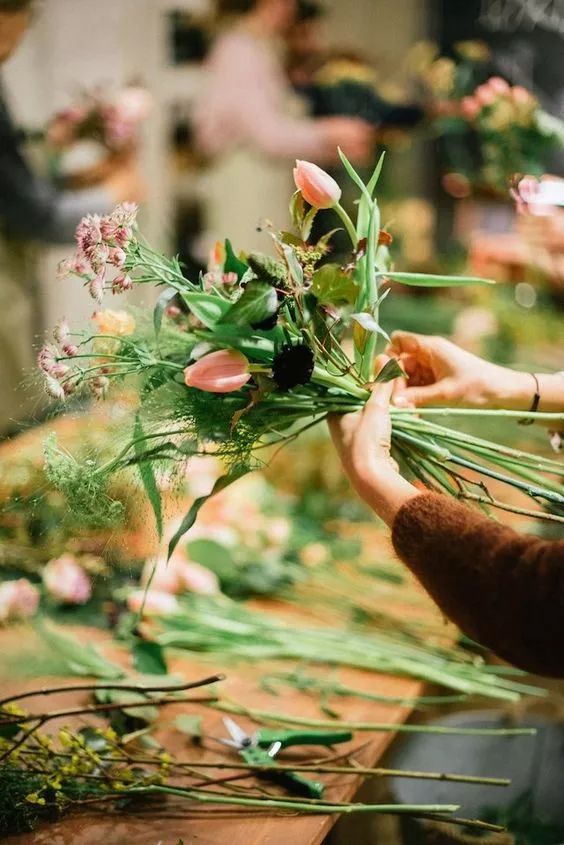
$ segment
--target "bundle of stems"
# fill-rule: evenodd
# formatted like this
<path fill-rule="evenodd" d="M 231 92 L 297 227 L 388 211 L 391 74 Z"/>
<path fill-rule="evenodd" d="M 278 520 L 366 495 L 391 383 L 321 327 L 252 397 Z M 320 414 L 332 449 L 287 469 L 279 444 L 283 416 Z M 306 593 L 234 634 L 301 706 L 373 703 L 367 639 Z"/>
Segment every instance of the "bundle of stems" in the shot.
<path fill-rule="evenodd" d="M 162 509 L 154 469 L 210 450 L 226 459 L 227 471 L 213 490 L 220 490 L 260 463 L 265 446 L 287 443 L 332 413 L 347 413 L 364 407 L 374 382 L 393 379 L 403 373 L 394 359 L 375 377 L 375 357 L 387 337 L 380 324 L 379 309 L 390 282 L 421 287 L 485 284 L 487 280 L 394 271 L 388 248 L 392 238 L 382 227 L 375 192 L 384 160 L 380 160 L 366 185 L 343 154 L 342 163 L 359 194 L 355 221 L 340 204 L 341 188 L 312 163 L 299 162 L 296 175 L 298 190 L 290 202 L 294 232 L 270 233 L 277 258 L 256 253 L 236 255 L 229 241 L 217 252 L 211 270 L 196 282 L 186 279 L 177 261 L 158 254 L 138 235 L 134 208 L 122 206 L 103 219 L 85 218 L 76 232 L 80 251 L 69 269 L 82 280 L 99 303 L 108 287 L 116 294 L 142 283 L 164 288 L 155 308 L 150 329 L 124 312 L 102 311 L 96 315 L 97 330 L 76 334 L 60 324 L 54 334 L 58 345 L 48 344 L 38 358 L 50 393 L 62 399 L 84 387 L 102 397 L 112 382 L 133 378 L 140 399 L 132 437 L 110 460 L 100 464 L 94 455 L 86 468 L 50 444 L 47 449 L 47 472 L 52 482 L 66 493 L 75 508 L 92 518 L 98 510 L 112 511 L 105 492 L 109 477 L 127 467 L 137 466 L 160 531 L 162 527 Z M 514 511 L 513 504 L 489 494 L 484 479 L 520 490 L 536 507 L 517 510 L 557 521 L 564 518 L 564 494 L 561 463 L 479 438 L 437 423 L 432 416 L 447 412 L 430 408 L 417 416 L 405 410 L 393 410 L 392 447 L 405 469 L 432 489 Z M 311 227 L 316 214 L 327 207 L 338 215 L 351 242 L 351 259 L 344 265 L 325 261 L 332 233 L 311 244 Z M 169 545 L 170 554 L 197 517 L 203 497 L 192 506 Z M 511 424 L 518 415 L 511 411 L 455 411 L 455 415 L 489 415 Z M 564 415 L 537 413 L 530 418 L 560 426 Z M 352 334 L 354 354 L 347 353 L 346 333 Z M 474 476 L 479 476 L 479 491 L 474 490 Z M 120 275 L 110 279 L 117 265 Z"/>
<path fill-rule="evenodd" d="M 487 666 L 481 661 L 457 649 L 435 648 L 427 644 L 418 645 L 400 640 L 392 635 L 378 632 L 362 633 L 326 627 L 304 627 L 277 619 L 271 615 L 221 597 L 186 595 L 180 599 L 180 612 L 162 617 L 158 622 L 156 640 L 160 645 L 211 654 L 219 658 L 252 662 L 293 659 L 310 663 L 353 667 L 394 675 L 416 678 L 443 686 L 464 694 L 473 694 L 509 701 L 517 701 L 522 694 L 544 695 L 545 691 L 514 679 L 520 675 L 505 676 L 503 667 Z"/>

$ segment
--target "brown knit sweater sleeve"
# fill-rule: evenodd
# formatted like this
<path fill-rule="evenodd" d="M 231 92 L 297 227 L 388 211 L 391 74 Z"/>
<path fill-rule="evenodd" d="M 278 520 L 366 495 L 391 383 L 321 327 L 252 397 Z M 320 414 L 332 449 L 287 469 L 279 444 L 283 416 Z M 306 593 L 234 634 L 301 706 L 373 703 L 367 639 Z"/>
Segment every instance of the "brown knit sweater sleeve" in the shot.
<path fill-rule="evenodd" d="M 416 576 L 444 613 L 466 634 L 516 666 L 543 675 L 564 677 L 564 541 L 546 541 L 518 533 L 445 496 L 434 494 L 423 494 L 410 499 L 398 512 L 393 525 L 392 538 L 396 552 Z"/>

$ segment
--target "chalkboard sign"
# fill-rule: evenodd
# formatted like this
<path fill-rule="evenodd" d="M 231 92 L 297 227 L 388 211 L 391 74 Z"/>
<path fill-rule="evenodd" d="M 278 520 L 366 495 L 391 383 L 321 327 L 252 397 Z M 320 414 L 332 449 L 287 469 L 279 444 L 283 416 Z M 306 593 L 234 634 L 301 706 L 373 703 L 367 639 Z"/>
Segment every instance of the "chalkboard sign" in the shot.
<path fill-rule="evenodd" d="M 522 85 L 533 92 L 547 112 L 564 118 L 564 0 L 438 0 L 436 7 L 439 40 L 443 52 L 448 54 L 457 41 L 472 39 L 483 39 L 492 49 L 492 71 L 501 75 L 513 84 Z"/>

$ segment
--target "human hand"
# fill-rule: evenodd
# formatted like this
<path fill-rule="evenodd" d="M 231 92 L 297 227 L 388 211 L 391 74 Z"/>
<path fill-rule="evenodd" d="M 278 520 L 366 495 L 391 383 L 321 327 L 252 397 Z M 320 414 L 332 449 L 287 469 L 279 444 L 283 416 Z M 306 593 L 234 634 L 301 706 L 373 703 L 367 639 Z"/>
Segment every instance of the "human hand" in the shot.
<path fill-rule="evenodd" d="M 391 525 L 399 508 L 408 499 L 418 494 L 417 490 L 399 474 L 397 465 L 391 456 L 391 420 L 389 410 L 393 382 L 375 384 L 368 402 L 361 411 L 344 415 L 332 415 L 329 419 L 329 427 L 332 438 L 346 473 L 357 492 L 384 521 Z M 388 359 L 384 356 L 380 356 L 380 368 Z"/>
<path fill-rule="evenodd" d="M 535 390 L 535 382 L 530 373 L 519 372 L 490 363 L 462 349 L 445 338 L 400 331 L 393 333 L 388 353 L 398 358 L 408 378 L 397 383 L 394 389 L 393 403 L 398 407 L 410 405 L 418 407 L 433 405 L 526 410 L 530 407 Z"/>
<path fill-rule="evenodd" d="M 323 127 L 329 155 L 336 155 L 337 148 L 341 148 L 349 159 L 358 164 L 366 164 L 370 162 L 373 155 L 375 139 L 375 129 L 363 119 L 337 116 L 336 117 L 324 118 L 319 121 Z"/>

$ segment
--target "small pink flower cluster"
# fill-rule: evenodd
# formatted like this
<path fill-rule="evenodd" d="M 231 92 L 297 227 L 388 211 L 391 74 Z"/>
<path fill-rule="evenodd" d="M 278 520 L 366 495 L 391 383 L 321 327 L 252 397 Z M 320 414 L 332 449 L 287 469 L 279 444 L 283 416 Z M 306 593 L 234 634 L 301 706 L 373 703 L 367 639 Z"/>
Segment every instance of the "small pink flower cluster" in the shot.
<path fill-rule="evenodd" d="M 536 100 L 528 90 L 522 86 L 510 86 L 503 78 L 494 76 L 476 88 L 473 95 L 464 97 L 460 102 L 460 115 L 470 122 L 475 121 L 486 107 L 490 107 L 494 105 L 501 99 L 517 108 L 532 109 L 536 104 Z"/>
<path fill-rule="evenodd" d="M 27 578 L 21 578 L 17 580 L 7 581 L 0 584 L 0 623 L 6 623 L 18 619 L 22 619 L 30 617 L 36 613 L 39 602 L 39 591 Z"/>
<path fill-rule="evenodd" d="M 40 350 L 37 357 L 38 366 L 44 377 L 46 393 L 53 398 L 63 400 L 76 389 L 78 372 L 73 373 L 69 365 L 63 360 L 72 358 L 78 354 L 78 347 L 72 340 L 67 320 L 63 318 L 58 322 L 53 331 L 53 338 L 58 346 L 52 343 L 46 343 Z"/>
<path fill-rule="evenodd" d="M 134 590 L 127 598 L 128 608 L 133 612 L 138 612 L 145 598 L 144 608 L 148 615 L 165 615 L 176 612 L 179 607 L 175 596 L 185 592 L 192 592 L 208 595 L 217 594 L 220 590 L 218 578 L 212 571 L 188 559 L 184 552 L 179 547 L 169 561 L 164 557 L 148 560 L 144 568 L 141 584 L 148 588 L 145 595 L 145 589 Z"/>
<path fill-rule="evenodd" d="M 42 574 L 43 583 L 48 595 L 58 603 L 63 604 L 84 604 L 90 599 L 92 592 L 92 587 L 89 576 L 73 555 L 65 554 L 60 557 L 49 561 L 44 568 Z"/>
<path fill-rule="evenodd" d="M 111 281 L 111 290 L 115 294 L 129 290 L 133 285 L 132 279 L 125 271 L 127 257 L 126 250 L 133 238 L 138 208 L 136 204 L 127 202 L 118 205 L 111 214 L 103 216 L 89 215 L 82 219 L 76 230 L 77 252 L 72 261 L 65 260 L 59 265 L 58 278 L 64 278 L 72 273 L 83 278 L 88 285 L 90 294 L 96 302 L 101 303 L 106 287 L 108 268 L 114 268 L 119 272 Z"/>
<path fill-rule="evenodd" d="M 518 213 L 522 214 L 526 213 L 531 202 L 533 202 L 539 193 L 540 183 L 536 177 L 529 175 L 519 176 L 515 177 L 511 185 L 509 193 L 514 200 L 516 205 L 516 209 Z"/>
<path fill-rule="evenodd" d="M 140 86 L 132 85 L 115 92 L 109 99 L 98 92 L 87 93 L 81 101 L 57 113 L 47 129 L 47 140 L 54 149 L 63 150 L 81 139 L 92 138 L 104 144 L 109 151 L 119 152 L 135 144 L 141 124 L 148 118 L 152 105 L 151 94 Z"/>

